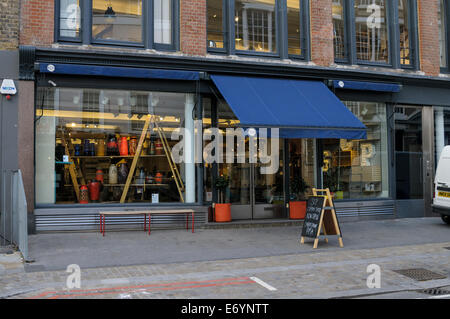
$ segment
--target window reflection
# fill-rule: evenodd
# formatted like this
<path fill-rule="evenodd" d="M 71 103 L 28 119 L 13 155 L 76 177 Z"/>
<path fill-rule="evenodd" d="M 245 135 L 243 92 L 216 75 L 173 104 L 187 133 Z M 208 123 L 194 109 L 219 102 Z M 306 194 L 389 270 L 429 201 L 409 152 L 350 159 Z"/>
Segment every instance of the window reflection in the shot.
<path fill-rule="evenodd" d="M 153 4 L 154 6 L 154 42 L 161 44 L 172 44 L 172 0 L 154 0 Z"/>
<path fill-rule="evenodd" d="M 292 55 L 302 55 L 301 40 L 301 30 L 300 21 L 301 17 L 300 4 L 300 0 L 287 0 L 287 8 L 288 30 L 288 53 Z"/>
<path fill-rule="evenodd" d="M 334 49 L 335 59 L 339 59 L 341 60 L 346 59 L 345 40 L 345 21 L 344 4 L 344 0 L 333 0 L 332 15 L 333 15 Z"/>
<path fill-rule="evenodd" d="M 61 37 L 67 37 L 78 38 L 80 35 L 81 13 L 80 7 L 79 0 L 60 0 L 60 6 L 59 29 L 60 27 L 59 33 Z"/>
<path fill-rule="evenodd" d="M 235 44 L 236 50 L 243 50 L 265 52 L 276 52 L 276 47 L 277 43 L 276 34 L 275 0 L 235 0 Z"/>
<path fill-rule="evenodd" d="M 92 35 L 94 39 L 101 40 L 108 40 L 132 42 L 142 42 L 142 27 L 143 23 L 142 14 L 142 0 L 110 0 L 106 1 L 102 0 L 92 0 Z"/>
<path fill-rule="evenodd" d="M 122 202 L 122 196 L 126 195 L 124 203 L 139 202 L 155 203 L 166 202 L 194 202 L 186 195 L 190 192 L 195 194 L 195 186 L 190 185 L 186 178 L 193 167 L 190 163 L 175 164 L 176 168 L 169 163 L 170 150 L 180 141 L 171 138 L 173 132 L 186 125 L 186 121 L 194 121 L 185 117 L 185 111 L 192 101 L 189 94 L 179 93 L 72 88 L 39 88 L 36 115 L 36 204 L 82 204 L 95 203 L 110 204 Z M 136 159 L 135 169 L 131 181 L 126 181 Z M 151 126 L 147 131 L 143 131 L 145 124 L 149 119 Z M 83 187 L 89 193 L 89 197 L 82 198 Z M 140 138 L 142 138 L 141 153 L 137 153 Z M 130 187 L 125 193 L 125 184 Z M 176 169 L 180 174 L 177 180 Z"/>
<path fill-rule="evenodd" d="M 410 65 L 411 63 L 410 41 L 409 16 L 410 12 L 409 11 L 409 0 L 399 0 L 399 17 L 400 39 L 400 61 L 402 65 Z"/>
<path fill-rule="evenodd" d="M 355 20 L 356 46 L 357 60 L 364 61 L 388 63 L 389 61 L 388 32 L 386 20 L 386 8 L 384 0 L 374 0 L 370 1 L 366 0 L 355 0 Z"/>
<path fill-rule="evenodd" d="M 335 199 L 352 199 L 387 198 L 389 194 L 388 187 L 389 182 L 388 171 L 387 133 L 386 110 L 386 105 L 382 103 L 358 102 L 344 102 L 354 115 L 358 117 L 367 128 L 367 139 L 362 140 L 330 139 L 323 140 L 323 179 L 324 187 L 335 193 Z"/>
<path fill-rule="evenodd" d="M 223 18 L 223 9 L 222 11 L 223 1 L 221 0 L 207 0 L 207 32 L 208 48 L 224 48 Z"/>

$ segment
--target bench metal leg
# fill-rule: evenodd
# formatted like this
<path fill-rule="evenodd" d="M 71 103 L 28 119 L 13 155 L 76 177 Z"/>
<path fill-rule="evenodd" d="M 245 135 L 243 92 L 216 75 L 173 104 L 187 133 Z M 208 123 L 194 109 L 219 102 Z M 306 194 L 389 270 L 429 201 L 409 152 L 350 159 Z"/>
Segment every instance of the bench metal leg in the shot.
<path fill-rule="evenodd" d="M 150 235 L 151 229 L 151 214 L 149 214 L 148 219 L 148 235 Z"/>
<path fill-rule="evenodd" d="M 144 214 L 144 231 L 146 231 L 146 220 L 147 216 L 148 215 Z"/>
<path fill-rule="evenodd" d="M 194 233 L 194 212 L 192 212 L 192 233 Z"/>

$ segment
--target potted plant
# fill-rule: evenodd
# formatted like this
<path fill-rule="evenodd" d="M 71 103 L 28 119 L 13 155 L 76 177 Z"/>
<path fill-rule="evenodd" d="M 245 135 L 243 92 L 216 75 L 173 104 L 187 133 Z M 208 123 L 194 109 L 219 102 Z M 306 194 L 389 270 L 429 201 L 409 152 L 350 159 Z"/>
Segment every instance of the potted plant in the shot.
<path fill-rule="evenodd" d="M 304 219 L 306 214 L 306 202 L 305 193 L 310 187 L 306 183 L 301 177 L 295 177 L 291 179 L 290 186 L 291 193 L 293 196 L 289 203 L 289 213 L 290 219 Z"/>
<path fill-rule="evenodd" d="M 343 192 L 341 189 L 341 184 L 339 181 L 337 169 L 332 169 L 328 174 L 328 175 L 323 176 L 325 177 L 324 184 L 327 185 L 333 198 L 338 199 L 343 199 Z"/>
<path fill-rule="evenodd" d="M 231 203 L 225 203 L 225 192 L 229 185 L 229 177 L 225 175 L 222 175 L 217 178 L 215 182 L 215 186 L 218 191 L 219 199 L 219 203 L 216 203 L 214 207 L 215 216 L 215 222 L 231 222 Z"/>

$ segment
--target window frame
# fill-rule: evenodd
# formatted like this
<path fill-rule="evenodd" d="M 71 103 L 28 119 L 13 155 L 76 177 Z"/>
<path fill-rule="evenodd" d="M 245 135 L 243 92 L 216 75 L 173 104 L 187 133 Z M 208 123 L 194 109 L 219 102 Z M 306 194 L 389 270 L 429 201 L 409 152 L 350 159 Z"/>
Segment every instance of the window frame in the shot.
<path fill-rule="evenodd" d="M 400 53 L 400 30 L 398 21 L 399 17 L 399 13 L 398 8 L 399 4 L 399 0 L 385 0 L 386 11 L 387 39 L 389 54 L 388 53 L 389 60 L 387 63 L 381 62 L 374 62 L 357 59 L 355 12 L 354 8 L 355 4 L 355 0 L 343 0 L 344 4 L 344 17 L 345 21 L 344 25 L 345 29 L 344 32 L 345 40 L 344 38 L 346 59 L 334 59 L 335 63 L 340 64 L 346 64 L 366 66 L 385 67 L 389 68 L 419 70 L 418 43 L 417 12 L 417 0 L 409 0 L 408 15 L 408 21 L 410 32 L 409 36 L 410 40 L 411 64 L 407 65 L 401 64 Z"/>
<path fill-rule="evenodd" d="M 444 35 L 446 51 L 445 54 L 446 64 L 445 68 L 440 66 L 440 72 L 443 73 L 450 73 L 449 60 L 450 62 L 450 35 L 448 21 L 450 21 L 450 6 L 448 2 L 449 1 L 443 0 L 444 12 L 443 16 L 444 18 L 444 27 L 445 35 Z M 437 4 L 440 5 L 440 2 Z M 440 46 L 439 49 L 440 51 Z"/>
<path fill-rule="evenodd" d="M 80 15 L 81 19 L 80 28 L 80 36 L 76 38 L 60 36 L 60 0 L 56 0 L 54 5 L 55 11 L 55 24 L 54 31 L 55 37 L 54 42 L 59 43 L 105 46 L 116 46 L 143 49 L 151 49 L 169 51 L 179 51 L 179 24 L 179 4 L 180 0 L 172 0 L 172 43 L 168 44 L 154 43 L 154 23 L 153 0 L 142 0 L 143 11 L 142 18 L 142 42 L 137 42 L 114 40 L 110 40 L 94 39 L 92 33 L 92 0 L 80 0 Z"/>
<path fill-rule="evenodd" d="M 275 16 L 276 40 L 277 42 L 276 47 L 277 51 L 272 53 L 266 52 L 261 52 L 246 50 L 237 50 L 235 47 L 235 23 L 234 19 L 235 5 L 235 0 L 222 0 L 223 12 L 223 19 L 222 23 L 224 43 L 224 48 L 210 48 L 207 42 L 207 52 L 213 54 L 222 54 L 255 57 L 268 57 L 286 59 L 292 59 L 309 61 L 310 57 L 310 43 L 309 0 L 299 0 L 301 13 L 300 16 L 300 42 L 302 53 L 301 55 L 288 54 L 288 33 L 287 10 L 287 0 L 275 0 Z M 208 32 L 208 25 L 206 29 Z M 208 36 L 206 40 L 208 43 Z"/>

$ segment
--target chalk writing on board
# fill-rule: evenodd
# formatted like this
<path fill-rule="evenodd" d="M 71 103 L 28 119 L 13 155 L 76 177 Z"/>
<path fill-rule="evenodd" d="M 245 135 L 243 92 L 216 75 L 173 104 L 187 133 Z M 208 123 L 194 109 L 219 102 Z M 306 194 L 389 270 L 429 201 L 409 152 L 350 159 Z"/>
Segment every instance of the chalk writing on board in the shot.
<path fill-rule="evenodd" d="M 310 197 L 307 203 L 306 215 L 305 218 L 302 231 L 302 236 L 315 238 L 317 235 L 319 225 L 323 207 L 324 201 L 324 197 Z"/>

